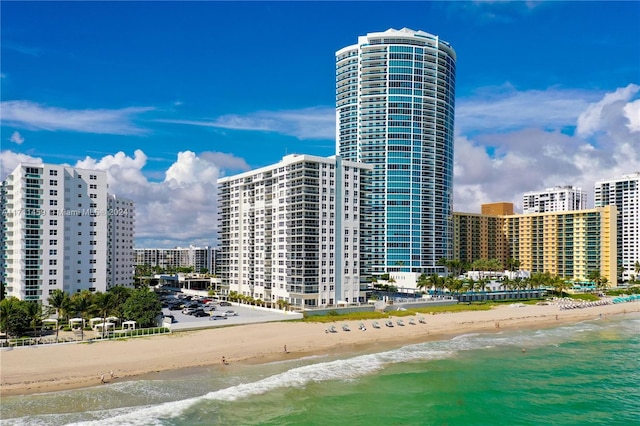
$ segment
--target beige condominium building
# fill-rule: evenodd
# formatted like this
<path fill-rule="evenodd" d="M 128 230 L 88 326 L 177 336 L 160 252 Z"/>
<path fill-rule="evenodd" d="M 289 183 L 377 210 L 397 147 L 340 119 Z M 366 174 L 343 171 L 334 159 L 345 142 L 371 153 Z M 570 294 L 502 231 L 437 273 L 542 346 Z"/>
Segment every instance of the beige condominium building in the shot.
<path fill-rule="evenodd" d="M 532 272 L 548 272 L 554 275 L 577 281 L 586 281 L 591 272 L 598 271 L 602 277 L 606 278 L 608 285 L 617 285 L 617 209 L 614 205 L 585 210 L 524 214 L 493 215 L 466 213 L 454 213 L 455 258 L 470 262 L 474 260 L 496 258 L 506 266 L 506 259 L 512 258 L 520 262 L 520 269 Z"/>

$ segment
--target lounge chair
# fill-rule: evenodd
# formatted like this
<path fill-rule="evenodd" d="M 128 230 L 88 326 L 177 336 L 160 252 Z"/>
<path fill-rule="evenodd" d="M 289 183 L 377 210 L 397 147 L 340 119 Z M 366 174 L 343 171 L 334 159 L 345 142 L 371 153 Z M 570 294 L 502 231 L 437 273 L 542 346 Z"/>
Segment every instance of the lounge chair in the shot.
<path fill-rule="evenodd" d="M 426 324 L 426 320 L 424 318 L 420 317 L 418 321 L 423 324 Z"/>
<path fill-rule="evenodd" d="M 398 319 L 397 322 L 397 323 L 399 326 L 403 326 L 405 325 L 402 319 Z"/>
<path fill-rule="evenodd" d="M 350 331 L 350 329 L 348 325 L 346 324 L 345 323 L 342 327 L 343 331 Z"/>
<path fill-rule="evenodd" d="M 392 321 L 388 321 L 384 324 L 388 327 L 394 327 L 393 323 Z"/>
<path fill-rule="evenodd" d="M 372 324 L 373 327 L 379 329 L 380 327 L 379 323 L 375 321 Z"/>
<path fill-rule="evenodd" d="M 415 321 L 412 317 L 409 321 L 409 324 L 412 325 L 416 325 Z"/>

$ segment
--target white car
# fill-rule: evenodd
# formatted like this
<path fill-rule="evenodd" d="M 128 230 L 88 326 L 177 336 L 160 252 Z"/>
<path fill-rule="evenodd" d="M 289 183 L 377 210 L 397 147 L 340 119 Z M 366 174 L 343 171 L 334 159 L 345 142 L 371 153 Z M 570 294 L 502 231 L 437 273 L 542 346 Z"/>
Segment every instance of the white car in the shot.
<path fill-rule="evenodd" d="M 225 314 L 228 316 L 238 316 L 238 313 L 235 311 L 231 310 L 227 310 L 226 312 L 225 310 Z"/>

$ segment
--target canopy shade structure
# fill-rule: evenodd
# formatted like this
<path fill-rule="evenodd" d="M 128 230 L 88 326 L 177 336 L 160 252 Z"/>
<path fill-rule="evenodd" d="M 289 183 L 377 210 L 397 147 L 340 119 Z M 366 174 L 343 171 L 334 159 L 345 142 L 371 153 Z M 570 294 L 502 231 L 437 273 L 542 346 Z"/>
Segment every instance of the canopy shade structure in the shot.
<path fill-rule="evenodd" d="M 114 325 L 116 324 L 109 322 L 105 323 L 100 323 L 95 325 L 94 329 L 99 330 L 105 329 L 107 330 L 112 329 L 116 326 Z"/>
<path fill-rule="evenodd" d="M 99 317 L 94 317 L 89 320 L 90 325 L 91 329 L 92 327 L 93 329 L 95 324 L 103 322 L 103 319 Z"/>
<path fill-rule="evenodd" d="M 82 318 L 73 318 L 69 320 L 69 325 L 72 326 L 75 324 L 81 324 L 81 326 L 84 326 L 85 322 L 86 321 Z"/>
<path fill-rule="evenodd" d="M 56 319 L 43 319 L 42 322 L 43 326 L 50 324 L 53 324 L 55 328 L 56 327 L 58 326 L 58 320 Z"/>
<path fill-rule="evenodd" d="M 125 330 L 131 330 L 136 328 L 136 321 L 129 320 L 131 321 L 124 321 L 122 324 L 122 329 Z"/>

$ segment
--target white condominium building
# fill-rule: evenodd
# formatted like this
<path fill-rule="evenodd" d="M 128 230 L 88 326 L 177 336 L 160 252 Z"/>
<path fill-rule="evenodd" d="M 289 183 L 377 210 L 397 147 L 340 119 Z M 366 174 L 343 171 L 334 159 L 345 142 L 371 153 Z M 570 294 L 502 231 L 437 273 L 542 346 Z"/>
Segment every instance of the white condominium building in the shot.
<path fill-rule="evenodd" d="M 109 238 L 108 247 L 107 288 L 118 286 L 133 287 L 134 283 L 134 273 L 135 257 L 134 248 L 135 226 L 135 206 L 133 201 L 109 194 L 108 197 L 108 224 L 109 230 L 108 234 Z"/>
<path fill-rule="evenodd" d="M 108 231 L 108 216 L 107 177 L 104 171 L 84 170 L 59 165 L 43 164 L 21 164 L 2 182 L 2 244 L 0 248 L 0 265 L 7 296 L 14 296 L 22 300 L 47 301 L 49 295 L 57 288 L 72 294 L 87 288 L 92 291 L 105 291 L 107 287 Z"/>
<path fill-rule="evenodd" d="M 169 249 L 159 248 L 135 248 L 135 265 L 139 266 L 158 267 L 164 270 L 169 270 L 179 268 L 193 268 L 193 272 L 198 273 L 205 271 L 211 273 L 215 273 L 215 261 L 216 249 L 208 246 L 202 247 L 189 246 L 188 248 L 177 247 Z"/>
<path fill-rule="evenodd" d="M 300 308 L 324 307 L 343 303 L 364 302 L 366 298 L 366 279 L 369 274 L 367 243 L 369 239 L 368 187 L 372 166 L 346 161 L 339 157 L 321 157 L 294 154 L 286 156 L 277 164 L 218 180 L 220 253 L 218 269 L 222 284 L 229 286 L 229 290 L 273 304 L 283 301 Z"/>
<path fill-rule="evenodd" d="M 640 279 L 640 171 L 623 177 L 601 180 L 595 183 L 594 192 L 594 203 L 596 207 L 615 205 L 618 211 L 617 221 L 618 225 L 617 229 L 618 235 L 617 241 L 618 249 L 618 266 L 621 266 L 621 279 L 625 281 L 633 278 Z"/>
<path fill-rule="evenodd" d="M 568 211 L 583 210 L 587 208 L 587 197 L 586 192 L 579 188 L 571 186 L 557 186 L 552 188 L 548 188 L 542 191 L 532 191 L 528 192 L 523 195 L 523 214 Z"/>

